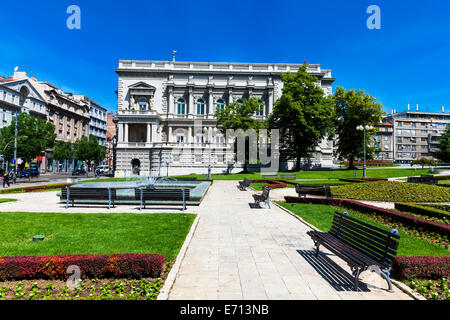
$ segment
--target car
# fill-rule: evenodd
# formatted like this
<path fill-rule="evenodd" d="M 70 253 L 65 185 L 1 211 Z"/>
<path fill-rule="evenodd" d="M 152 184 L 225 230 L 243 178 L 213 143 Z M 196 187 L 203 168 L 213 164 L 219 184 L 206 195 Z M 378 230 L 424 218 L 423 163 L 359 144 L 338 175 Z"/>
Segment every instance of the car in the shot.
<path fill-rule="evenodd" d="M 29 177 L 30 175 L 30 170 L 31 172 L 31 176 L 39 176 L 39 171 L 38 169 L 33 167 L 34 168 L 28 169 L 26 169 L 19 172 L 18 177 L 20 178 L 25 177 Z"/>
<path fill-rule="evenodd" d="M 79 168 L 75 169 L 72 173 L 72 175 L 79 175 L 86 174 L 86 170 L 83 168 Z"/>

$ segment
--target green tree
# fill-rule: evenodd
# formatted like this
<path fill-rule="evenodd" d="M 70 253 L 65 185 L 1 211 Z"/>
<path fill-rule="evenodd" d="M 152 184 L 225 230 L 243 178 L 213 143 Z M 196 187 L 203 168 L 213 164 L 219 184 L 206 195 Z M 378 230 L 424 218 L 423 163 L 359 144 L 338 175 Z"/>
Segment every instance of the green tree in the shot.
<path fill-rule="evenodd" d="M 256 112 L 260 110 L 261 106 L 261 102 L 255 98 L 249 98 L 251 99 L 246 99 L 241 103 L 235 102 L 231 103 L 222 110 L 217 110 L 216 114 L 218 127 L 225 136 L 226 130 L 230 129 L 235 130 L 242 129 L 244 132 L 250 129 L 254 129 L 256 132 L 264 126 L 263 122 L 254 118 Z M 245 151 L 244 172 L 248 172 L 247 167 L 247 160 L 249 145 L 249 139 L 246 135 L 245 140 Z M 237 147 L 236 143 L 237 139 L 235 142 L 235 151 Z"/>
<path fill-rule="evenodd" d="M 448 126 L 443 135 L 439 138 L 438 151 L 435 152 L 434 155 L 437 159 L 445 163 L 449 163 L 450 161 L 450 126 L 449 128 Z"/>
<path fill-rule="evenodd" d="M 335 109 L 335 127 L 337 138 L 337 151 L 340 156 L 349 160 L 349 165 L 348 169 L 355 169 L 354 162 L 355 158 L 362 158 L 364 151 L 364 139 L 362 130 L 356 130 L 359 125 L 375 127 L 366 131 L 366 154 L 368 159 L 372 159 L 375 148 L 370 144 L 377 131 L 376 126 L 380 124 L 383 114 L 382 105 L 376 102 L 376 98 L 371 96 L 363 90 L 346 90 L 341 87 L 337 87 L 333 97 Z"/>
<path fill-rule="evenodd" d="M 20 158 L 29 163 L 37 156 L 41 155 L 45 150 L 53 147 L 56 137 L 54 125 L 42 119 L 33 117 L 26 113 L 21 113 L 17 119 L 18 136 L 17 153 L 17 157 Z M 8 126 L 1 129 L 0 134 L 0 150 L 4 150 L 3 153 L 5 159 L 13 159 L 14 145 L 13 141 L 14 139 L 15 122 L 13 118 L 12 123 Z M 31 174 L 28 179 L 31 180 Z"/>
<path fill-rule="evenodd" d="M 273 111 L 268 120 L 269 129 L 280 129 L 280 155 L 287 159 L 296 159 L 296 169 L 300 171 L 301 165 L 301 159 L 310 158 L 316 147 L 326 136 L 332 136 L 333 132 L 333 113 L 334 111 L 331 99 L 326 96 L 323 91 L 317 78 L 307 72 L 308 64 L 304 63 L 295 74 L 290 73 L 282 74 L 283 88 L 281 98 L 275 103 Z"/>
<path fill-rule="evenodd" d="M 70 160 L 74 158 L 74 150 L 71 142 L 67 141 L 68 142 L 62 141 L 57 141 L 53 149 L 52 154 L 53 159 L 60 161 L 66 161 Z"/>
<path fill-rule="evenodd" d="M 83 137 L 75 141 L 74 146 L 74 156 L 76 160 L 81 161 L 85 161 L 89 165 L 93 160 L 96 164 L 105 158 L 106 151 L 104 147 L 99 144 L 97 139 L 93 134 L 88 137 Z M 86 170 L 87 174 L 88 176 L 88 170 Z"/>

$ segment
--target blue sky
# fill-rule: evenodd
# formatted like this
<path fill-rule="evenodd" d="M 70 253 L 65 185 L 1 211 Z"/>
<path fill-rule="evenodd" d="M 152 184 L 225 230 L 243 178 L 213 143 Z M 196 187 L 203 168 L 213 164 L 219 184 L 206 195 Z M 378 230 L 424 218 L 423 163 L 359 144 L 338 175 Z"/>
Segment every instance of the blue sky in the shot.
<path fill-rule="evenodd" d="M 425 111 L 440 111 L 442 104 L 450 112 L 450 1 L 344 0 L 303 1 L 299 0 L 179 1 L 85 1 L 81 0 L 61 1 L 41 1 L 23 0 L 4 2 L 0 10 L 0 75 L 11 75 L 15 66 L 74 93 L 86 94 L 110 110 L 116 110 L 117 77 L 114 71 L 119 59 L 171 60 L 171 49 L 178 49 L 177 60 L 192 61 L 301 63 L 305 60 L 310 63 L 320 63 L 322 67 L 332 69 L 336 80 L 335 85 L 366 90 L 385 106 L 385 110 L 405 110 L 408 103 Z M 75 4 L 81 8 L 81 30 L 70 30 L 66 28 L 67 6 Z M 370 30 L 366 27 L 367 7 L 374 4 L 381 8 L 381 30 Z"/>

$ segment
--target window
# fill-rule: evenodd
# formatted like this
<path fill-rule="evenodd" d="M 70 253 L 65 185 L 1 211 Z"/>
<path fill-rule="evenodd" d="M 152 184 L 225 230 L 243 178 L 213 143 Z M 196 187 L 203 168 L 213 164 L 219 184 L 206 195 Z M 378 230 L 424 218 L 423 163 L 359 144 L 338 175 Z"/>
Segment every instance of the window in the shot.
<path fill-rule="evenodd" d="M 400 130 L 402 129 L 398 130 L 398 135 L 402 135 L 402 130 Z"/>
<path fill-rule="evenodd" d="M 203 100 L 202 99 L 198 99 L 197 102 L 197 114 L 200 115 L 204 115 L 205 113 L 205 104 Z"/>
<path fill-rule="evenodd" d="M 259 104 L 258 109 L 256 112 L 256 115 L 259 116 L 263 116 L 264 114 L 264 105 L 263 101 L 259 100 Z"/>
<path fill-rule="evenodd" d="M 237 103 L 242 105 L 243 103 L 244 102 L 240 99 L 236 101 L 238 102 Z"/>
<path fill-rule="evenodd" d="M 388 141 L 388 136 L 386 134 L 384 137 L 384 141 Z"/>
<path fill-rule="evenodd" d="M 185 103 L 184 99 L 178 99 L 177 102 L 177 113 L 180 114 L 185 114 Z"/>
<path fill-rule="evenodd" d="M 220 100 L 217 100 L 216 105 L 216 109 L 217 111 L 221 111 L 224 110 L 225 105 L 223 100 L 222 99 L 218 99 Z"/>
<path fill-rule="evenodd" d="M 4 108 L 3 113 L 2 120 L 5 121 L 6 121 L 6 111 Z"/>
<path fill-rule="evenodd" d="M 139 101 L 139 109 L 140 111 L 144 111 L 147 110 L 147 99 L 145 98 L 141 98 Z M 96 114 L 97 112 L 99 110 L 96 110 Z"/>

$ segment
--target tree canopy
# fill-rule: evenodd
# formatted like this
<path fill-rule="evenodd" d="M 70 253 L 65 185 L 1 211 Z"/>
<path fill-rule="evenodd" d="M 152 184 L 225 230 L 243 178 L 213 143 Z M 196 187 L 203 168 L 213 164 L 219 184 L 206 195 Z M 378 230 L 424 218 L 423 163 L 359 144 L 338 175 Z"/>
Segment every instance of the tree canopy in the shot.
<path fill-rule="evenodd" d="M 376 126 L 380 124 L 383 113 L 382 105 L 376 102 L 376 98 L 371 96 L 363 90 L 346 90 L 341 87 L 337 87 L 333 97 L 335 109 L 335 127 L 337 138 L 337 152 L 341 158 L 349 159 L 349 170 L 354 168 L 353 162 L 355 158 L 362 158 L 364 151 L 364 134 L 362 130 L 356 130 L 359 125 L 367 126 L 371 126 L 374 128 L 366 131 L 366 154 L 369 159 L 372 158 L 375 148 L 371 146 L 371 141 L 377 130 Z"/>
<path fill-rule="evenodd" d="M 54 125 L 42 119 L 30 116 L 28 113 L 21 113 L 17 119 L 18 136 L 17 151 L 17 157 L 29 162 L 37 156 L 41 155 L 46 149 L 53 147 L 56 136 Z M 0 153 L 2 153 L 5 159 L 13 160 L 14 148 L 15 122 L 14 119 L 9 126 L 5 127 L 0 130 Z"/>
<path fill-rule="evenodd" d="M 280 152 L 281 156 L 287 159 L 296 159 L 296 163 L 297 171 L 300 167 L 302 158 L 310 158 L 316 147 L 324 138 L 333 134 L 333 117 L 334 111 L 331 99 L 325 95 L 317 78 L 307 72 L 308 64 L 304 63 L 295 74 L 291 73 L 282 74 L 283 88 L 281 98 L 275 103 L 273 111 L 268 120 L 269 129 L 280 129 Z"/>
<path fill-rule="evenodd" d="M 74 150 L 71 142 L 67 141 L 68 142 L 62 141 L 57 141 L 53 149 L 52 154 L 53 159 L 61 161 L 74 158 Z"/>
<path fill-rule="evenodd" d="M 439 138 L 438 151 L 435 152 L 434 155 L 436 158 L 443 162 L 448 163 L 450 162 L 450 126 L 449 128 L 448 126 L 443 135 Z"/>
<path fill-rule="evenodd" d="M 93 134 L 88 137 L 83 137 L 75 141 L 74 146 L 74 159 L 81 161 L 85 161 L 89 164 L 92 160 L 97 163 L 104 159 L 106 152 L 104 147 L 99 144 L 97 139 Z"/>

